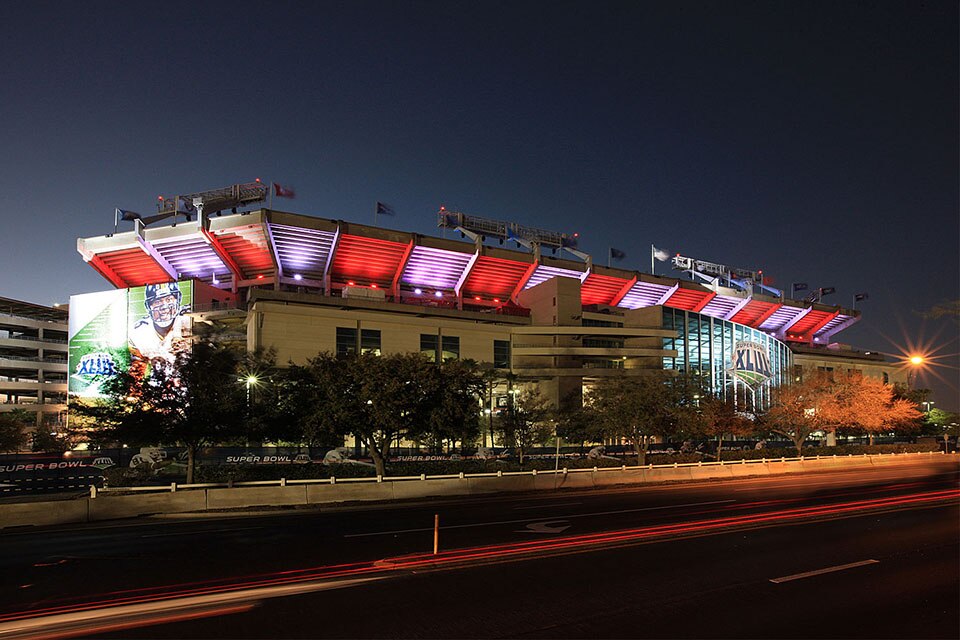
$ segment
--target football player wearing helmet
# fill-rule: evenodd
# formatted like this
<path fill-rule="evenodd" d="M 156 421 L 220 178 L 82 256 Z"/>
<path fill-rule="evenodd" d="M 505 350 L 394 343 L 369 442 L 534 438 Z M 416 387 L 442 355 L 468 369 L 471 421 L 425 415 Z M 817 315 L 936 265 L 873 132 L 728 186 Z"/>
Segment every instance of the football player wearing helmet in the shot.
<path fill-rule="evenodd" d="M 145 298 L 144 303 L 146 314 L 131 327 L 129 334 L 132 354 L 135 359 L 150 361 L 159 358 L 171 363 L 174 359 L 177 353 L 185 348 L 189 341 L 185 331 L 185 322 L 187 318 L 183 315 L 182 294 L 176 282 L 146 285 L 145 290 Z"/>

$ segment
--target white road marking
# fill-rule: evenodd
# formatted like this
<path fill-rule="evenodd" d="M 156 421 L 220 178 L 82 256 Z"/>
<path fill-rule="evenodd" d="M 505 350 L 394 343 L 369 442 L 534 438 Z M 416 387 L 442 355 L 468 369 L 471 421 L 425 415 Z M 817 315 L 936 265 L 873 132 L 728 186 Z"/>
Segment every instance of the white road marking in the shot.
<path fill-rule="evenodd" d="M 521 506 L 517 507 L 513 507 L 514 510 L 524 510 L 544 508 L 558 507 L 567 506 L 575 506 L 583 503 L 577 502 L 570 502 L 568 503 L 559 503 L 543 505 Z"/>
<path fill-rule="evenodd" d="M 554 534 L 563 532 L 571 526 L 567 520 L 552 520 L 550 521 L 542 521 L 527 524 L 526 529 L 515 531 L 521 533 L 537 533 Z"/>
<path fill-rule="evenodd" d="M 729 498 L 728 500 L 721 500 L 654 507 L 641 508 L 579 514 L 565 515 L 567 519 L 620 514 L 698 506 L 710 505 L 737 502 Z M 533 518 L 511 520 L 443 526 L 440 529 L 452 529 L 469 528 L 510 524 L 525 523 L 538 520 Z M 344 538 L 376 536 L 381 535 L 392 535 L 406 533 L 416 533 L 428 531 L 434 531 L 432 527 L 413 529 L 345 534 Z"/>
<path fill-rule="evenodd" d="M 867 565 L 879 563 L 880 561 L 873 559 L 863 561 L 835 566 L 817 570 L 771 579 L 769 581 L 776 584 L 792 581 L 823 574 L 835 572 Z"/>
<path fill-rule="evenodd" d="M 166 537 L 190 535 L 202 535 L 206 534 L 227 532 L 249 530 L 261 529 L 264 527 L 242 527 L 238 528 L 216 529 L 208 529 L 192 531 L 165 533 L 140 535 L 139 538 L 149 538 Z"/>

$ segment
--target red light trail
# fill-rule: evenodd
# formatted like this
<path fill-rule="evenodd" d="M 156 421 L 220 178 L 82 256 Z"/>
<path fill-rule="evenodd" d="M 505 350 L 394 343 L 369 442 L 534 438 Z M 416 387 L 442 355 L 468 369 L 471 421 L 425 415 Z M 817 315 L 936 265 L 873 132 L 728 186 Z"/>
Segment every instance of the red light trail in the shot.
<path fill-rule="evenodd" d="M 459 568 L 467 561 L 474 565 L 478 560 L 490 562 L 517 560 L 525 557 L 588 551 L 592 549 L 717 533 L 749 527 L 759 527 L 852 515 L 898 508 L 922 507 L 958 500 L 960 489 L 953 489 L 779 510 L 602 532 L 567 536 L 544 540 L 490 545 L 442 552 L 436 555 L 426 553 L 374 561 L 367 561 L 286 571 L 226 581 L 173 585 L 149 589 L 119 591 L 100 595 L 100 600 L 90 601 L 11 613 L 0 616 L 0 632 L 13 627 L 16 621 L 116 607 L 192 597 L 235 592 L 326 580 L 363 576 L 373 577 L 414 570 L 438 570 Z M 737 508 L 772 504 L 761 502 L 737 506 Z"/>

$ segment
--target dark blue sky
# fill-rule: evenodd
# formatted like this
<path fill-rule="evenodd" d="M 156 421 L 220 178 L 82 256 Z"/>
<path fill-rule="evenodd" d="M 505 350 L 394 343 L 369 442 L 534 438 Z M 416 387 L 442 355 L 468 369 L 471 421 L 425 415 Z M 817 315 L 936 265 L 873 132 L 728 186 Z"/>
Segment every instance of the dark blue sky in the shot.
<path fill-rule="evenodd" d="M 110 288 L 75 252 L 75 239 L 111 232 L 115 206 L 150 212 L 157 194 L 197 191 L 260 177 L 296 186 L 298 196 L 283 209 L 370 223 L 375 200 L 389 202 L 399 213 L 390 226 L 433 234 L 437 206 L 581 234 L 583 247 L 602 261 L 609 245 L 628 252 L 624 267 L 648 270 L 650 243 L 697 257 L 767 272 L 780 287 L 798 280 L 839 289 L 826 301 L 849 306 L 853 292 L 868 291 L 862 322 L 839 340 L 881 350 L 938 335 L 946 354 L 958 352 L 956 324 L 923 321 L 916 312 L 960 295 L 958 203 L 958 14 L 956 2 L 415 2 L 193 3 L 23 2 L 5 5 L 5 36 L 0 42 L 4 144 L 0 184 L 2 295 L 44 303 L 68 300 L 69 294 Z M 940 370 L 952 383 L 955 397 L 957 369 Z"/>

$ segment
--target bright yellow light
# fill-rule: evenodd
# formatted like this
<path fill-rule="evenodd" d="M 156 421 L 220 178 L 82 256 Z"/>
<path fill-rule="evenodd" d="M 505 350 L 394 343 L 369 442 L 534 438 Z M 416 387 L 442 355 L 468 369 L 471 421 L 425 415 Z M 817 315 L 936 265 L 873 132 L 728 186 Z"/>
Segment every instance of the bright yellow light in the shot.
<path fill-rule="evenodd" d="M 915 365 L 919 365 L 923 363 L 925 359 L 921 356 L 916 355 L 911 357 L 910 358 L 909 360 L 911 364 Z"/>
<path fill-rule="evenodd" d="M 258 378 L 254 375 L 250 375 L 245 380 L 247 384 L 254 385 L 258 382 Z"/>

